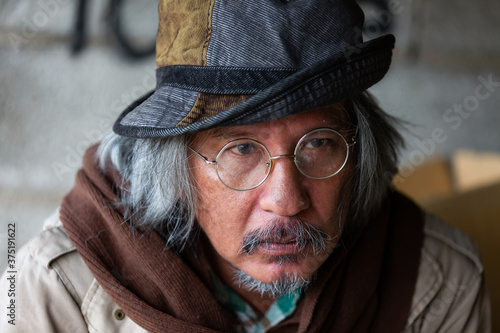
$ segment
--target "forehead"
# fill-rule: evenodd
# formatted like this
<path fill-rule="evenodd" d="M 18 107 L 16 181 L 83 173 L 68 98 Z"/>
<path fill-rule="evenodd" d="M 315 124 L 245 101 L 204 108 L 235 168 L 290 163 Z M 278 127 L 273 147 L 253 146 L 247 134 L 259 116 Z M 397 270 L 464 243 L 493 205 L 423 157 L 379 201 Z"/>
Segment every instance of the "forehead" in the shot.
<path fill-rule="evenodd" d="M 268 122 L 242 126 L 237 126 L 221 127 L 205 131 L 195 134 L 195 140 L 200 139 L 227 140 L 244 137 L 249 138 L 264 139 L 275 134 L 291 136 L 301 136 L 309 131 L 319 127 L 329 127 L 341 131 L 348 130 L 352 125 L 349 115 L 342 102 L 332 105 L 312 110 L 303 112 L 280 119 Z"/>

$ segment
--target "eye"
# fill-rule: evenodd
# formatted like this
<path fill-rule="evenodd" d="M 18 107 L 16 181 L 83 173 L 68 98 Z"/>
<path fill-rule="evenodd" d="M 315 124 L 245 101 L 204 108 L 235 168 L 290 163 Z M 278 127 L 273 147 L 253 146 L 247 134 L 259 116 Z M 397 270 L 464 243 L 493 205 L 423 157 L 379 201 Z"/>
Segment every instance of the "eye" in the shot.
<path fill-rule="evenodd" d="M 235 154 L 240 155 L 246 155 L 250 154 L 256 150 L 256 148 L 253 144 L 249 143 L 241 143 L 234 145 L 235 146 L 229 148 L 230 151 Z"/>
<path fill-rule="evenodd" d="M 309 140 L 305 146 L 308 148 L 319 148 L 323 146 L 328 144 L 330 140 L 329 139 L 319 138 L 316 138 Z"/>

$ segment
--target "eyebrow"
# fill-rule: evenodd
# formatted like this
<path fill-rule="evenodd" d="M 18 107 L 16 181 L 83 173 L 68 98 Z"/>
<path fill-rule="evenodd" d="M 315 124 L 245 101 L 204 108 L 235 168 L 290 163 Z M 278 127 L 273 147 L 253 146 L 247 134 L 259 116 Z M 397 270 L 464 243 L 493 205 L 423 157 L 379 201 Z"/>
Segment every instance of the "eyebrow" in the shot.
<path fill-rule="evenodd" d="M 208 133 L 209 137 L 217 139 L 224 139 L 239 138 L 250 137 L 256 134 L 254 133 L 256 132 L 252 132 L 245 130 L 235 128 L 223 127 L 218 127 L 220 128 L 215 128 L 211 130 L 212 131 Z"/>
<path fill-rule="evenodd" d="M 219 127 L 211 129 L 207 134 L 208 137 L 220 140 L 229 140 L 243 138 L 254 138 L 258 133 L 251 131 L 242 129 L 237 126 L 233 127 Z M 332 112 L 331 115 L 334 118 L 329 120 L 319 126 L 311 128 L 303 133 L 301 134 L 303 135 L 310 131 L 320 127 L 326 127 L 334 129 L 341 132 L 350 132 L 354 126 L 346 109 L 344 105 L 339 106 L 347 115 L 346 119 Z"/>
<path fill-rule="evenodd" d="M 243 138 L 251 138 L 255 137 L 257 133 L 255 131 L 251 131 L 240 129 L 236 127 L 220 127 L 209 130 L 208 137 L 220 140 L 227 140 Z M 339 119 L 331 120 L 321 124 L 322 125 L 311 128 L 300 134 L 300 135 L 304 135 L 308 132 L 317 128 L 324 127 L 331 128 L 340 131 L 344 128 L 341 123 L 346 123 L 345 121 L 339 118 Z M 348 131 L 348 129 L 344 129 L 344 131 Z M 340 119 L 341 121 L 335 121 Z"/>

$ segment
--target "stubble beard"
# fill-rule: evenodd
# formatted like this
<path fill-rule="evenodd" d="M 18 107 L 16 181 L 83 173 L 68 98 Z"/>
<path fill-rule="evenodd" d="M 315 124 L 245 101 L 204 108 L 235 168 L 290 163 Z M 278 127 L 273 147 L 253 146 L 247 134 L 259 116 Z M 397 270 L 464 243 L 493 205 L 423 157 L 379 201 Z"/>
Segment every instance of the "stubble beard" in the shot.
<path fill-rule="evenodd" d="M 262 260 L 268 264 L 277 264 L 281 267 L 285 265 L 296 266 L 300 265 L 301 260 L 315 260 L 317 255 L 327 253 L 328 242 L 337 237 L 331 237 L 326 233 L 315 227 L 298 219 L 293 219 L 284 223 L 277 220 L 271 221 L 264 227 L 251 232 L 244 236 L 242 245 L 239 253 L 244 256 L 249 256 L 257 253 L 262 255 L 261 248 L 272 243 L 278 243 L 284 240 L 287 242 L 294 242 L 295 252 L 291 254 L 277 255 L 264 255 Z M 311 272 L 308 277 L 299 276 L 298 272 L 284 272 L 274 281 L 267 283 L 255 279 L 243 271 L 235 267 L 234 274 L 234 281 L 240 287 L 252 292 L 257 292 L 262 296 L 266 295 L 272 298 L 276 298 L 285 295 L 291 295 L 295 293 L 299 290 L 305 290 L 315 278 L 316 272 Z M 309 258 L 311 254 L 313 258 Z"/>
<path fill-rule="evenodd" d="M 306 289 L 313 280 L 315 275 L 307 278 L 300 277 L 295 273 L 283 273 L 278 280 L 268 283 L 261 282 L 253 278 L 242 270 L 235 269 L 234 275 L 234 279 L 237 284 L 248 291 L 260 293 L 261 297 L 265 295 L 274 298 L 286 295 L 291 295 L 300 290 L 302 291 Z"/>

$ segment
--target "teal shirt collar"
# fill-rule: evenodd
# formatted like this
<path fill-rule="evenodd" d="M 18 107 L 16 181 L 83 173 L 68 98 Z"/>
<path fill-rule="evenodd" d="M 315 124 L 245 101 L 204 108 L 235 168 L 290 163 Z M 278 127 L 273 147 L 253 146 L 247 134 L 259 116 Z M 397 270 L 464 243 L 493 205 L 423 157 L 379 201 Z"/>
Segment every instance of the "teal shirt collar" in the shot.
<path fill-rule="evenodd" d="M 300 289 L 292 294 L 281 296 L 275 300 L 264 315 L 257 314 L 251 306 L 234 291 L 223 283 L 211 269 L 210 272 L 210 277 L 214 294 L 218 301 L 225 307 L 233 311 L 236 315 L 241 323 L 238 331 L 250 333 L 256 333 L 265 332 L 269 329 L 277 325 L 292 315 L 297 308 L 297 304 L 301 296 L 301 291 Z"/>

